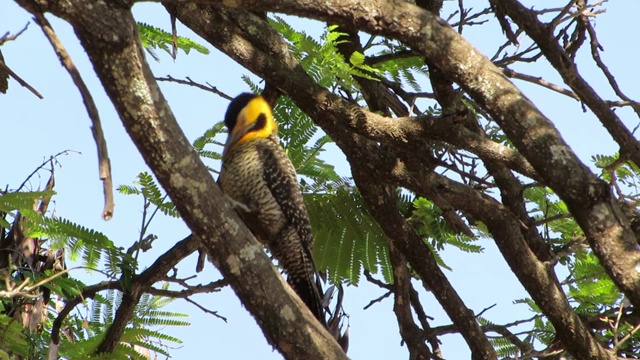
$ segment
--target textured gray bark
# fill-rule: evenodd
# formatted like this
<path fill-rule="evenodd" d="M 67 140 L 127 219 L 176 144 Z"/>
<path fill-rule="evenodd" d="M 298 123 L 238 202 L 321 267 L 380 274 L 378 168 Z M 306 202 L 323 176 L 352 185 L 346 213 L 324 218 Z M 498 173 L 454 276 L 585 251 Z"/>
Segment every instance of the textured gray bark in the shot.
<path fill-rule="evenodd" d="M 201 240 L 215 264 L 262 329 L 268 341 L 288 359 L 345 359 L 346 356 L 336 342 L 286 284 L 263 250 L 229 205 L 219 206 L 226 203 L 219 188 L 179 127 L 158 86 L 145 59 L 129 4 L 115 2 L 61 1 L 41 1 L 37 3 L 25 0 L 20 2 L 24 7 L 34 7 L 49 11 L 69 22 L 74 28 L 93 65 L 95 70 L 129 134 L 145 160 L 169 195 L 195 236 Z M 123 305 L 118 310 L 123 322 L 116 320 L 114 324 L 125 325 L 144 288 L 134 287 L 134 291 L 125 292 Z M 112 326 L 98 351 L 111 352 L 118 343 L 124 326 Z"/>
<path fill-rule="evenodd" d="M 553 325 L 565 349 L 578 359 L 609 359 L 614 357 L 591 335 L 589 326 L 573 311 L 553 271 L 553 262 L 548 245 L 541 239 L 523 204 L 523 185 L 513 176 L 513 170 L 553 189 L 568 206 L 609 276 L 636 307 L 640 306 L 640 276 L 636 268 L 640 260 L 637 239 L 608 186 L 580 162 L 552 124 L 495 66 L 438 17 L 408 2 L 375 0 L 343 1 L 263 0 L 200 0 L 196 1 L 164 0 L 165 7 L 199 35 L 290 98 L 332 137 L 350 161 L 354 178 L 372 215 L 377 219 L 394 248 L 396 279 L 396 308 L 403 337 L 415 357 L 429 356 L 423 341 L 431 335 L 416 326 L 406 303 L 409 290 L 401 270 L 405 258 L 438 300 L 472 350 L 474 359 L 496 359 L 496 355 L 478 322 L 440 270 L 432 254 L 394 204 L 395 187 L 401 186 L 434 201 L 453 222 L 457 215 L 454 210 L 485 223 L 507 263 Z M 73 25 L 132 138 L 196 236 L 201 238 L 219 269 L 227 277 L 243 303 L 256 318 L 268 340 L 288 358 L 339 358 L 345 356 L 295 297 L 280 297 L 287 288 L 255 241 L 231 210 L 211 205 L 222 203 L 220 192 L 180 131 L 146 64 L 129 7 L 133 2 L 92 3 L 81 1 L 18 0 L 23 6 L 50 11 Z M 264 21 L 248 11 L 274 11 L 314 18 L 339 25 L 354 35 L 357 29 L 399 40 L 424 57 L 433 77 L 456 83 L 498 123 L 517 149 L 510 148 L 489 140 L 470 126 L 465 111 L 454 111 L 446 116 L 392 119 L 366 111 L 318 86 L 289 53 L 285 40 Z M 483 161 L 500 191 L 502 202 L 432 171 L 436 164 L 426 149 L 437 140 L 477 155 Z M 640 162 L 637 143 L 606 105 L 578 76 L 576 68 L 568 65 L 562 48 L 540 47 L 579 97 L 589 105 L 622 147 L 623 155 Z M 552 42 L 549 30 L 515 0 L 494 0 L 497 16 L 508 16 L 526 30 L 535 42 Z M 374 95 L 377 84 L 363 84 L 370 107 L 387 114 L 384 101 Z M 109 351 L 117 342 L 119 330 L 114 328 L 100 350 Z M 417 1 L 428 8 L 439 9 L 441 2 Z M 128 295 L 134 304 L 140 288 Z M 451 108 L 458 101 L 449 96 Z M 443 85 L 439 91 L 452 91 Z"/>

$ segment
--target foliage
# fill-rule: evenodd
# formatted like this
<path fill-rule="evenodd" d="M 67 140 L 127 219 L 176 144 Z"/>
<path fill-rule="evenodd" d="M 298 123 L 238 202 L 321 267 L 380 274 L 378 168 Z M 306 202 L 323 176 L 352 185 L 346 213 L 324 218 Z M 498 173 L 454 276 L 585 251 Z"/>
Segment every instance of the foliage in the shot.
<path fill-rule="evenodd" d="M 152 329 L 170 326 L 189 326 L 188 322 L 179 319 L 188 316 L 184 314 L 164 311 L 160 310 L 173 300 L 145 294 L 137 305 L 133 316 L 121 339 L 121 346 L 112 354 L 113 358 L 147 358 L 144 354 L 145 349 L 162 355 L 169 356 L 166 346 L 162 345 L 161 341 L 165 341 L 180 344 L 181 340 Z M 93 354 L 96 348 L 100 344 L 109 325 L 113 322 L 115 313 L 121 301 L 122 292 L 107 290 L 104 296 L 96 296 L 87 307 L 91 309 L 88 317 L 79 321 L 71 322 L 70 327 L 72 333 L 78 334 L 78 338 L 75 342 L 65 341 L 61 343 L 61 353 L 72 359 L 91 358 L 103 358 Z M 165 284 L 162 288 L 167 289 L 169 284 Z"/>
<path fill-rule="evenodd" d="M 0 300 L 0 331 L 4 334 L 0 342 L 0 358 L 14 358 L 19 355 L 29 359 L 44 359 L 51 343 L 51 332 L 54 327 L 54 322 L 67 302 L 77 297 L 83 297 L 82 291 L 90 285 L 75 276 L 75 269 L 65 270 L 64 254 L 68 253 L 72 262 L 79 261 L 80 267 L 102 273 L 111 279 L 120 279 L 123 285 L 137 268 L 136 259 L 113 243 L 108 237 L 101 233 L 68 220 L 47 215 L 43 201 L 49 201 L 55 193 L 50 189 L 44 191 L 24 192 L 9 191 L 0 195 L 1 232 L 2 254 L 14 245 L 35 239 L 37 253 L 47 254 L 44 259 L 28 264 L 35 260 L 26 254 L 7 264 L 0 274 L 4 278 Z M 102 291 L 83 299 L 85 311 L 76 309 L 66 316 L 58 328 L 62 333 L 58 356 L 70 359 L 104 358 L 113 359 L 147 359 L 151 352 L 169 356 L 165 342 L 181 343 L 179 339 L 167 335 L 161 330 L 168 326 L 189 326 L 183 319 L 186 315 L 162 310 L 172 299 L 144 294 L 137 305 L 134 315 L 128 323 L 120 344 L 115 352 L 105 357 L 92 355 L 113 321 L 117 309 L 122 299 L 122 292 L 106 288 Z M 140 173 L 137 186 L 121 186 L 123 193 L 142 195 L 146 199 L 145 208 L 153 207 L 152 214 L 161 211 L 168 215 L 177 215 L 171 203 L 164 201 L 160 191 L 149 174 Z M 165 283 L 162 288 L 167 291 L 169 285 Z M 28 282 L 42 286 L 27 286 Z"/>
<path fill-rule="evenodd" d="M 480 246 L 471 243 L 478 239 L 455 233 L 447 224 L 442 217 L 440 209 L 431 201 L 421 197 L 417 197 L 413 203 L 414 209 L 412 219 L 417 225 L 417 233 L 425 238 L 425 240 L 434 253 L 440 266 L 451 270 L 438 255 L 438 252 L 444 250 L 446 245 L 450 245 L 465 252 L 472 253 L 481 253 L 484 249 Z"/>
<path fill-rule="evenodd" d="M 138 259 L 144 241 L 153 241 L 148 225 L 160 214 L 179 218 L 177 210 L 148 172 L 139 172 L 135 184 L 119 186 L 120 194 L 142 197 L 142 226 L 138 240 L 127 250 L 117 246 L 106 235 L 67 219 L 54 217 L 34 204 L 46 204 L 54 194 L 51 189 L 31 192 L 9 191 L 0 194 L 0 252 L 7 263 L 0 273 L 3 277 L 0 328 L 6 335 L 0 340 L 0 359 L 16 354 L 39 359 L 51 342 L 50 332 L 64 302 L 82 295 L 88 286 L 65 267 L 65 254 L 85 268 L 104 275 L 126 292 L 139 266 Z M 435 160 L 434 169 L 425 169 L 465 187 L 488 204 L 494 202 L 519 218 L 522 235 L 539 235 L 545 255 L 528 244 L 552 278 L 557 277 L 572 309 L 599 342 L 622 358 L 636 358 L 640 352 L 640 335 L 636 311 L 628 303 L 590 247 L 587 237 L 571 214 L 569 206 L 541 180 L 516 175 L 510 163 L 503 168 L 516 186 L 501 186 L 498 172 L 490 169 L 489 161 L 500 161 L 444 141 L 434 141 L 421 149 Z M 280 97 L 273 110 L 280 125 L 279 138 L 298 172 L 315 237 L 315 257 L 318 268 L 326 272 L 332 282 L 358 286 L 363 271 L 381 274 L 386 290 L 393 281 L 386 236 L 366 208 L 359 190 L 335 166 L 336 160 L 326 158 L 326 150 L 334 146 L 331 139 L 285 95 Z M 329 25 L 318 39 L 290 26 L 283 18 L 273 16 L 267 22 L 287 40 L 291 52 L 303 68 L 319 85 L 355 104 L 366 105 L 359 80 L 380 81 L 395 99 L 426 110 L 423 115 L 442 115 L 448 112 L 430 99 L 435 95 L 422 92 L 422 77 L 430 76 L 423 57 L 399 41 L 370 35 L 361 53 L 356 51 L 346 60 L 339 50 L 348 35 L 335 25 Z M 114 354 L 93 356 L 122 300 L 122 292 L 104 289 L 83 300 L 85 311 L 76 310 L 65 318 L 60 355 L 71 358 L 144 358 L 139 349 L 170 356 L 164 342 L 181 342 L 161 331 L 166 326 L 188 326 L 180 314 L 161 310 L 171 300 L 144 294 Z M 477 239 L 491 236 L 482 223 L 453 209 L 445 209 L 466 218 L 472 237 L 453 230 L 436 202 L 419 196 L 420 191 L 400 189 L 397 196 L 398 207 L 442 267 L 450 270 L 441 253 L 451 247 L 472 254 L 484 252 Z M 528 298 L 513 300 L 533 312 L 532 319 L 499 326 L 481 314 L 475 316 L 500 358 L 567 357 L 567 353 L 553 349 L 559 344 L 556 329 L 542 310 L 544 303 Z M 593 164 L 601 170 L 600 177 L 611 186 L 611 199 L 624 205 L 637 238 L 640 168 L 624 154 L 597 154 L 592 157 Z M 467 127 L 500 149 L 515 150 L 514 143 L 487 111 L 488 103 L 476 104 L 470 90 L 476 90 L 460 71 L 442 81 L 455 94 L 448 100 L 469 112 Z M 592 27 L 585 11 L 573 11 L 586 5 L 572 2 L 554 19 L 550 16 L 558 9 L 545 9 L 531 15 L 554 21 L 543 26 L 564 44 L 560 48 L 564 65 L 569 65 Z M 142 23 L 137 26 L 144 47 L 157 61 L 156 48 L 175 56 L 176 49 L 209 54 L 207 48 L 195 42 Z M 553 59 L 535 46 L 517 55 L 507 57 L 511 45 L 521 44 L 509 38 L 492 60 L 497 64 L 504 61 L 498 72 L 510 70 L 503 64 L 534 63 L 544 55 L 553 65 Z M 203 159 L 219 161 L 223 123 L 217 123 L 193 142 L 194 148 Z M 595 60 L 623 102 L 606 102 L 616 106 L 639 105 L 623 96 L 605 66 L 597 61 L 598 43 L 593 33 L 589 33 Z M 46 302 L 44 319 L 32 327 L 14 320 L 38 307 L 32 296 Z M 490 9 L 471 16 L 460 1 L 457 14 L 470 25 L 480 25 Z M 413 310 L 426 338 L 429 333 L 427 318 L 411 299 Z M 573 91 L 563 90 L 593 109 L 574 84 L 567 84 Z M 35 247 L 35 255 L 20 251 L 16 238 Z M 574 66 L 569 66 L 561 74 L 580 83 Z M 398 152 L 399 169 L 412 159 Z M 514 36 L 531 32 L 520 25 Z M 261 88 L 244 77 L 253 92 Z M 544 79 L 530 76 L 519 76 L 534 82 Z M 507 16 L 515 31 L 516 16 Z M 500 21 L 501 29 L 508 34 L 511 30 Z M 545 86 L 557 90 L 561 87 L 545 82 Z M 389 144 L 374 142 L 386 150 Z M 507 330 L 520 325 L 518 332 Z M 573 35 L 566 31 L 576 26 Z M 566 21 L 566 28 L 556 27 Z M 29 287 L 27 281 L 40 285 Z M 428 189 L 436 192 L 450 189 Z"/>
<path fill-rule="evenodd" d="M 207 159 L 218 161 L 222 160 L 222 153 L 217 151 L 204 148 L 208 145 L 216 145 L 222 148 L 224 144 L 216 140 L 216 137 L 224 131 L 224 122 L 218 122 L 206 131 L 203 135 L 199 137 L 193 142 L 193 146 L 201 157 Z M 207 165 L 208 169 L 215 174 L 219 174 L 219 171 Z"/>
<path fill-rule="evenodd" d="M 156 49 L 160 49 L 166 52 L 173 57 L 174 57 L 172 50 L 171 50 L 175 43 L 176 48 L 182 50 L 188 55 L 192 49 L 202 54 L 210 54 L 209 50 L 204 46 L 190 39 L 180 36 L 175 37 L 171 34 L 163 30 L 144 23 L 138 23 L 138 30 L 142 44 L 149 54 L 158 62 L 159 58 L 154 50 Z"/>
<path fill-rule="evenodd" d="M 271 25 L 290 43 L 290 49 L 292 53 L 298 60 L 300 64 L 312 77 L 317 83 L 334 91 L 339 89 L 353 93 L 358 93 L 358 87 L 352 76 L 362 77 L 369 79 L 376 79 L 375 75 L 379 74 L 378 70 L 366 64 L 364 54 L 354 52 L 349 61 L 345 61 L 344 57 L 338 52 L 337 45 L 346 42 L 341 37 L 345 34 L 335 25 L 328 26 L 318 41 L 305 33 L 294 29 L 281 18 L 276 16 L 269 20 Z"/>
<path fill-rule="evenodd" d="M 305 194 L 305 200 L 309 213 L 315 238 L 314 249 L 316 264 L 319 270 L 326 270 L 332 282 L 337 283 L 345 282 L 352 285 L 357 285 L 363 270 L 367 270 L 374 274 L 381 270 L 384 278 L 389 284 L 393 281 L 386 238 L 375 220 L 370 216 L 365 208 L 359 193 L 345 180 L 338 183 L 330 184 L 324 193 L 318 192 Z"/>
<path fill-rule="evenodd" d="M 406 84 L 411 87 L 413 91 L 422 91 L 420 84 L 416 76 L 423 76 L 428 77 L 428 71 L 425 65 L 423 58 L 419 56 L 411 56 L 409 57 L 392 58 L 387 61 L 382 61 L 372 65 L 381 75 L 388 77 L 394 82 L 398 84 Z M 397 41 L 375 36 L 371 36 L 364 47 L 365 51 L 376 52 L 371 56 L 380 57 L 411 51 L 407 47 Z"/>

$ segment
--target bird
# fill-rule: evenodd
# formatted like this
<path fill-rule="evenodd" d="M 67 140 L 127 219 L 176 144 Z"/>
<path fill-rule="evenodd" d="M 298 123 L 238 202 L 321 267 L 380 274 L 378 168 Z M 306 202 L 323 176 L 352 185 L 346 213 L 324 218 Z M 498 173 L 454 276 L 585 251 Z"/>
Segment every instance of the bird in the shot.
<path fill-rule="evenodd" d="M 267 247 L 287 275 L 287 282 L 306 305 L 318 321 L 325 326 L 322 285 L 312 255 L 313 237 L 309 218 L 298 183 L 295 169 L 284 149 L 279 143 L 277 134 L 278 128 L 271 107 L 263 97 L 252 93 L 241 93 L 230 102 L 224 120 L 229 133 L 222 155 L 222 165 L 218 181 L 224 194 L 230 199 L 239 215 L 256 238 Z"/>

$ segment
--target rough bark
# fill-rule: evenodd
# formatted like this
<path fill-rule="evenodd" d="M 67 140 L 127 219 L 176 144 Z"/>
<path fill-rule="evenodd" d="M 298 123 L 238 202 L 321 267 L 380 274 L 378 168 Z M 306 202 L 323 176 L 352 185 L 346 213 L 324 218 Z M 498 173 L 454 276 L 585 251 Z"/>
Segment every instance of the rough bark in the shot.
<path fill-rule="evenodd" d="M 408 2 L 396 2 L 381 0 L 359 0 L 356 7 L 350 2 L 335 0 L 316 2 L 293 0 L 233 1 L 203 0 L 199 2 L 214 4 L 224 4 L 253 10 L 282 12 L 288 14 L 309 17 L 397 39 L 411 47 L 413 51 L 422 55 L 447 78 L 457 83 L 480 105 L 490 114 L 542 178 L 567 204 L 572 214 L 585 233 L 591 246 L 612 279 L 635 306 L 640 306 L 640 273 L 635 269 L 640 262 L 640 256 L 635 236 L 630 228 L 629 221 L 623 216 L 619 205 L 614 202 L 607 184 L 600 180 L 579 160 L 551 122 L 504 75 L 491 61 L 472 46 L 440 18 Z M 629 145 L 624 148 L 634 154 L 638 145 Z"/>
<path fill-rule="evenodd" d="M 195 1 L 163 0 L 168 10 L 202 37 L 289 97 L 335 140 L 350 162 L 354 179 L 370 211 L 382 227 L 396 253 L 394 268 L 397 280 L 396 305 L 402 335 L 416 356 L 429 356 L 421 332 L 410 316 L 403 259 L 407 260 L 446 311 L 471 348 L 474 359 L 496 359 L 496 354 L 473 314 L 462 301 L 436 263 L 435 258 L 397 208 L 394 189 L 403 187 L 432 200 L 446 212 L 455 209 L 486 224 L 508 265 L 556 329 L 558 338 L 573 356 L 580 359 L 609 359 L 615 356 L 603 348 L 572 309 L 554 273 L 553 255 L 527 214 L 522 194 L 523 186 L 511 171 L 515 171 L 553 189 L 569 208 L 610 277 L 636 307 L 640 306 L 640 276 L 636 268 L 640 260 L 636 236 L 607 186 L 580 162 L 550 121 L 494 65 L 437 16 L 408 2 L 376 0 L 311 2 L 299 0 L 199 0 Z M 212 205 L 222 203 L 220 192 L 182 134 L 145 61 L 128 2 L 90 3 L 81 1 L 18 0 L 23 6 L 53 12 L 72 24 L 132 138 L 196 236 L 201 239 L 213 260 L 262 328 L 268 340 L 288 358 L 341 358 L 345 356 L 295 296 L 281 296 L 288 289 L 251 235 L 229 208 Z M 318 86 L 294 59 L 281 36 L 250 11 L 276 11 L 328 21 L 347 28 L 353 41 L 357 40 L 357 29 L 399 40 L 424 57 L 430 68 L 435 96 L 449 112 L 447 116 L 390 118 L 391 112 L 406 115 L 404 106 L 380 83 L 358 80 L 370 108 L 382 112 L 386 117 L 366 111 Z M 508 16 L 529 34 L 579 97 L 595 112 L 628 157 L 640 162 L 638 145 L 607 105 L 578 76 L 575 66 L 561 48 L 543 45 L 553 41 L 553 31 L 514 0 L 494 0 L 501 25 L 515 38 L 503 16 Z M 427 151 L 434 141 L 444 142 L 479 156 L 501 192 L 501 203 L 475 189 L 432 172 L 437 162 Z M 491 141 L 477 127 L 452 87 L 454 81 L 499 124 L 517 149 L 513 149 Z M 418 1 L 425 8 L 437 12 L 443 2 Z M 138 288 L 129 291 L 127 304 L 135 303 L 140 294 Z M 345 54 L 359 49 L 355 43 L 341 47 Z M 114 326 L 107 338 L 116 340 L 121 330 Z M 117 342 L 103 343 L 101 351 L 111 351 Z M 222 4 L 245 9 L 226 8 Z"/>
<path fill-rule="evenodd" d="M 289 96 L 328 133 L 348 156 L 353 155 L 349 160 L 352 165 L 362 162 L 353 150 L 372 142 L 362 138 L 354 137 L 341 126 L 344 121 L 357 122 L 360 115 L 365 115 L 360 108 L 346 103 L 313 82 L 290 54 L 282 37 L 260 18 L 246 11 L 202 5 L 186 5 L 184 6 L 168 6 L 169 10 L 176 15 L 178 19 L 211 43 L 245 66 L 271 83 L 275 84 Z M 491 359 L 495 357 L 495 353 L 480 329 L 471 311 L 466 307 L 440 269 L 432 255 L 413 230 L 403 219 L 404 225 L 391 221 L 388 216 L 388 210 L 394 215 L 394 221 L 400 216 L 393 200 L 386 198 L 380 205 L 386 208 L 372 212 L 378 221 L 387 220 L 381 224 L 387 235 L 394 241 L 402 242 L 401 248 L 414 268 L 423 275 L 422 279 L 434 293 L 453 321 L 459 325 L 465 339 L 477 358 Z M 361 184 L 367 184 L 356 179 L 356 183 L 362 192 Z M 399 233 L 397 226 L 401 226 L 403 231 Z M 257 46 L 246 39 L 252 39 Z M 370 171 L 369 167 L 361 172 Z M 374 161 L 370 165 L 376 167 Z"/>
<path fill-rule="evenodd" d="M 49 11 L 69 22 L 74 28 L 93 65 L 96 72 L 131 138 L 193 232 L 204 244 L 210 257 L 263 330 L 266 339 L 288 359 L 346 359 L 345 355 L 335 341 L 314 318 L 302 302 L 289 288 L 255 239 L 223 198 L 220 190 L 179 127 L 157 84 L 145 59 L 129 4 L 122 2 L 52 1 L 37 1 L 21 0 L 21 5 L 43 11 Z M 101 351 L 113 351 L 114 343 L 100 346 Z M 138 294 L 131 292 L 132 304 Z"/>
<path fill-rule="evenodd" d="M 356 181 L 373 214 L 410 262 L 415 270 L 425 275 L 432 269 L 424 263 L 429 255 L 421 254 L 413 241 L 410 246 L 406 241 L 413 236 L 410 229 L 403 229 L 400 220 L 389 216 L 397 212 L 387 201 L 377 200 L 383 189 L 367 191 L 366 184 L 389 181 L 429 198 L 441 196 L 458 209 L 490 225 L 490 230 L 507 261 L 525 287 L 551 320 L 568 350 L 578 357 L 588 359 L 608 359 L 612 357 L 595 340 L 571 308 L 548 264 L 543 262 L 549 256 L 540 251 L 538 257 L 529 246 L 521 228 L 522 221 L 502 205 L 489 198 L 483 198 L 477 191 L 426 171 L 422 172 L 410 168 L 401 160 L 390 159 L 374 147 L 357 153 L 364 143 L 355 140 L 350 131 L 378 140 L 394 149 L 415 146 L 412 150 L 424 149 L 425 143 L 407 141 L 404 135 L 414 132 L 416 139 L 441 136 L 455 139 L 456 135 L 433 134 L 429 119 L 419 118 L 390 119 L 367 112 L 333 95 L 313 82 L 289 54 L 283 40 L 265 24 L 248 13 L 238 10 L 217 8 L 212 5 L 170 7 L 185 24 L 244 66 L 271 83 L 277 84 L 282 91 L 290 97 L 328 133 L 348 156 Z M 432 119 L 434 127 L 439 126 L 442 132 L 449 130 L 463 132 L 483 149 L 482 156 L 491 152 L 490 148 L 499 144 L 481 146 L 490 142 L 464 127 L 459 117 L 453 116 L 449 118 Z M 367 168 L 359 180 L 356 168 L 360 164 L 371 164 L 375 169 Z M 483 348 L 469 338 L 485 337 L 478 332 L 474 336 L 469 333 L 465 337 L 472 347 Z M 431 288 L 440 281 L 431 275 L 429 279 L 422 278 Z M 518 91 L 511 96 L 533 107 Z M 481 196 L 477 202 L 465 202 L 465 196 Z M 489 354 L 476 351 L 477 358 L 492 358 Z M 520 153 L 510 150 L 511 159 L 520 158 Z M 439 299 L 445 308 L 450 299 L 446 297 Z M 508 216 L 511 222 L 504 223 L 501 216 Z M 453 321 L 465 325 L 464 318 Z M 436 296 L 446 293 L 433 290 Z M 523 160 L 521 170 L 529 164 Z M 540 174 L 533 169 L 530 174 Z M 514 204 L 514 210 L 520 205 Z"/>

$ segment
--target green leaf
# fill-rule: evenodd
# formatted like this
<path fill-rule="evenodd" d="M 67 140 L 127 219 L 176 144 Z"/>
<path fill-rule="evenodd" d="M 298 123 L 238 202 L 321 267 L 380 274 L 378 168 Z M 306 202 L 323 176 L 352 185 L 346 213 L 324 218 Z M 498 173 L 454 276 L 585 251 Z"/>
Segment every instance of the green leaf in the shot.
<path fill-rule="evenodd" d="M 414 223 L 418 225 L 417 232 L 425 238 L 425 242 L 430 246 L 440 265 L 448 269 L 450 268 L 440 258 L 438 252 L 442 250 L 447 246 L 452 246 L 467 253 L 480 253 L 484 251 L 483 247 L 472 243 L 479 239 L 454 232 L 448 225 L 442 216 L 441 210 L 432 202 L 426 198 L 418 197 L 413 202 L 413 213 L 411 218 Z"/>
<path fill-rule="evenodd" d="M 144 23 L 138 23 L 137 26 L 142 44 L 153 58 L 158 61 L 159 59 L 155 54 L 153 50 L 156 49 L 162 49 L 170 55 L 172 55 L 172 51 L 174 38 L 171 34 L 163 30 Z M 209 50 L 204 46 L 187 38 L 180 36 L 176 36 L 177 48 L 183 50 L 187 55 L 192 49 L 202 54 L 209 54 Z"/>
<path fill-rule="evenodd" d="M 357 67 L 365 64 L 365 55 L 362 53 L 355 51 L 351 54 L 349 61 L 353 66 Z"/>
<path fill-rule="evenodd" d="M 361 274 L 364 269 L 376 274 L 381 269 L 391 269 L 386 238 L 375 220 L 368 214 L 356 189 L 351 187 L 340 185 L 329 193 L 304 194 L 315 237 L 315 244 L 314 249 L 316 264 L 319 270 L 327 269 L 330 279 L 334 282 L 345 281 L 350 284 L 357 285 Z M 393 278 L 390 271 L 383 271 L 383 275 L 388 283 L 393 283 Z"/>

